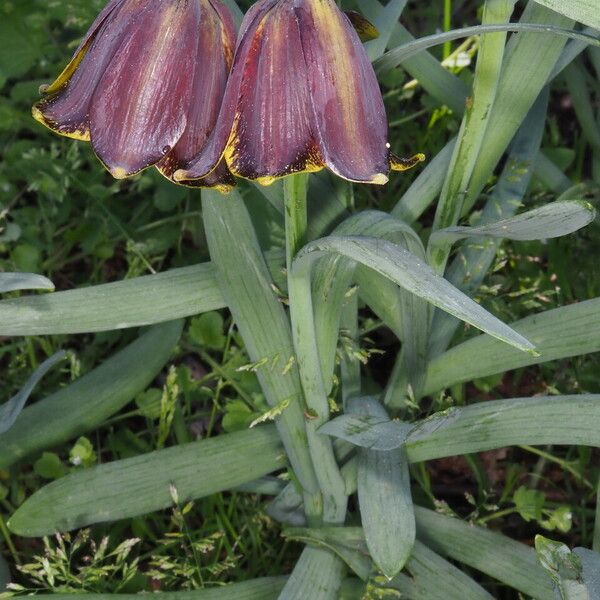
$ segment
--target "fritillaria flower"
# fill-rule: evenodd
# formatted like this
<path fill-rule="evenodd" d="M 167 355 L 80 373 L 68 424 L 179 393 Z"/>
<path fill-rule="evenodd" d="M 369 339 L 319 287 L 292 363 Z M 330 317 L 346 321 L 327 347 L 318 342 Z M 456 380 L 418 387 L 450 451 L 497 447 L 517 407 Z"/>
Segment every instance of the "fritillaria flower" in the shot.
<path fill-rule="evenodd" d="M 383 101 L 376 77 L 365 50 L 349 19 L 337 6 L 334 0 L 261 0 L 247 12 L 243 22 L 231 72 L 217 125 L 206 147 L 188 167 L 175 173 L 175 180 L 188 181 L 206 176 L 224 158 L 229 168 L 235 175 L 268 184 L 279 177 L 298 172 L 317 172 L 325 166 L 338 175 L 352 181 L 380 184 L 387 183 L 389 168 L 408 169 L 406 162 L 394 161 L 387 142 L 387 122 Z"/>
<path fill-rule="evenodd" d="M 45 97 L 32 108 L 34 117 L 57 133 L 80 140 L 90 141 L 96 154 L 115 178 L 125 178 L 153 164 L 169 179 L 193 157 L 202 152 L 218 116 L 235 47 L 235 30 L 229 11 L 217 0 L 110 0 L 91 27 L 69 64 L 53 84 L 42 89 Z M 218 163 L 210 175 L 190 184 L 227 189 L 235 182 L 225 164 Z"/>

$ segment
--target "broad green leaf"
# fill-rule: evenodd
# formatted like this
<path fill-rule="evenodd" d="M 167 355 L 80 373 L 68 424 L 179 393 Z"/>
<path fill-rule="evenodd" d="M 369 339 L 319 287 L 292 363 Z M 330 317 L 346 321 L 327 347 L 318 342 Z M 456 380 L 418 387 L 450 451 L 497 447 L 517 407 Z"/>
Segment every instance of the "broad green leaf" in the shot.
<path fill-rule="evenodd" d="M 278 599 L 279 600 L 337 600 L 344 572 L 342 561 L 332 552 L 320 548 L 306 547 L 303 551 Z"/>
<path fill-rule="evenodd" d="M 434 272 L 430 267 L 406 250 L 385 240 L 354 236 L 329 236 L 306 245 L 297 256 L 293 263 L 292 270 L 299 276 L 309 278 L 311 265 L 318 258 L 332 254 L 337 254 L 347 257 L 372 269 L 390 279 L 403 288 L 469 323 L 514 346 L 526 351 L 533 351 L 533 345 L 501 322 Z"/>
<path fill-rule="evenodd" d="M 415 512 L 417 527 L 417 538 L 435 551 L 453 560 L 459 561 L 496 579 L 538 600 L 555 600 L 550 579 L 539 564 L 535 552 L 532 548 L 493 531 L 467 523 L 457 518 L 452 518 L 421 507 L 415 507 Z"/>
<path fill-rule="evenodd" d="M 276 497 L 266 507 L 265 512 L 274 519 L 281 523 L 296 527 L 303 527 L 306 523 L 306 516 L 305 516 L 302 496 L 298 492 L 294 484 L 288 484 L 282 490 L 278 492 Z"/>
<path fill-rule="evenodd" d="M 600 446 L 600 395 L 583 394 L 567 396 L 552 396 L 488 401 L 448 410 L 416 423 L 414 428 L 409 434 L 405 444 L 411 462 L 478 452 L 513 445 L 577 445 Z"/>
<path fill-rule="evenodd" d="M 362 524 L 367 546 L 375 564 L 390 580 L 402 569 L 411 554 L 415 540 L 415 523 L 407 458 L 404 449 L 400 447 L 389 451 L 380 451 L 363 448 L 358 448 L 357 488 Z M 348 409 L 357 416 L 366 416 L 383 419 L 388 416 L 385 410 L 374 398 L 362 398 L 351 399 Z"/>
<path fill-rule="evenodd" d="M 418 54 L 423 51 L 449 41 L 476 35 L 504 32 L 527 32 L 539 34 L 551 34 L 565 38 L 569 38 L 588 43 L 593 46 L 600 46 L 600 41 L 594 36 L 574 30 L 549 24 L 522 22 L 524 23 L 514 23 L 494 25 L 482 25 L 460 28 L 419 38 L 387 52 L 373 63 L 376 72 L 381 73 L 401 65 L 404 61 Z"/>
<path fill-rule="evenodd" d="M 583 571 L 583 579 L 587 587 L 591 599 L 600 598 L 600 553 L 584 548 L 579 547 L 574 549 L 574 554 L 578 556 L 581 562 Z"/>
<path fill-rule="evenodd" d="M 155 592 L 150 595 L 157 600 L 276 600 L 286 581 L 285 577 L 266 577 L 220 587 L 181 592 Z M 55 600 L 139 600 L 140 594 L 109 594 L 77 593 L 59 594 L 55 593 L 51 596 Z"/>
<path fill-rule="evenodd" d="M 42 363 L 29 378 L 25 384 L 16 395 L 6 402 L 0 405 L 0 435 L 8 431 L 13 425 L 24 407 L 26 402 L 34 388 L 49 370 L 59 362 L 66 356 L 66 352 L 59 351 Z"/>
<path fill-rule="evenodd" d="M 462 210 L 464 195 L 476 164 L 479 151 L 484 142 L 488 122 L 493 110 L 504 54 L 506 33 L 498 33 L 482 37 L 478 51 L 472 94 L 466 106 L 452 157 L 436 209 L 433 226 L 434 231 L 453 226 L 458 222 Z M 482 21 L 484 26 L 495 22 L 504 23 L 510 19 L 515 2 L 502 0 L 487 0 L 484 5 Z M 450 250 L 450 244 L 432 243 L 431 239 L 428 248 L 428 262 L 437 272 L 443 275 Z"/>
<path fill-rule="evenodd" d="M 595 210 L 589 202 L 582 200 L 567 200 L 565 201 L 556 201 L 518 215 L 490 223 L 472 227 L 461 226 L 449 227 L 437 231 L 432 234 L 429 241 L 430 247 L 448 246 L 461 239 L 487 237 L 522 241 L 546 239 L 558 237 L 572 233 L 584 227 L 595 219 Z"/>
<path fill-rule="evenodd" d="M 560 0 L 536 0 L 536 2 L 545 6 L 572 19 L 600 30 L 600 13 L 596 0 L 569 0 L 567 3 Z"/>
<path fill-rule="evenodd" d="M 548 100 L 548 88 L 546 87 L 528 114 L 511 143 L 510 153 L 505 165 L 492 194 L 486 203 L 481 215 L 480 223 L 484 224 L 508 218 L 515 214 L 530 182 L 536 157 L 538 153 L 544 130 Z M 474 296 L 495 258 L 500 242 L 493 238 L 479 238 L 461 245 L 454 260 L 446 271 L 446 277 L 451 283 L 470 296 Z M 429 357 L 433 358 L 446 350 L 460 322 L 443 311 L 434 311 L 429 344 Z"/>
<path fill-rule="evenodd" d="M 213 266 L 210 262 L 198 265 L 170 270 L 162 273 L 50 294 L 0 300 L 0 335 L 36 335 L 82 333 L 120 329 L 164 322 L 226 307 L 225 300 L 215 279 Z M 281 272 L 284 258 L 281 250 L 267 254 L 267 261 L 277 285 L 281 285 L 285 278 Z"/>
<path fill-rule="evenodd" d="M 415 544 L 413 554 L 406 567 L 411 576 L 410 579 L 402 574 L 392 580 L 387 586 L 398 590 L 412 600 L 493 600 L 492 596 L 477 583 L 462 571 L 438 555 L 418 540 Z"/>
<path fill-rule="evenodd" d="M 130 401 L 150 383 L 168 359 L 181 334 L 182 321 L 175 321 L 154 327 L 131 344 L 108 359 L 103 364 L 66 387 L 24 409 L 10 430 L 0 436 L 0 468 L 6 468 L 15 462 L 41 450 L 53 447 L 96 428 Z"/>
<path fill-rule="evenodd" d="M 30 273 L 14 273 L 0 272 L 0 293 L 4 293 L 12 291 L 23 290 L 46 290 L 53 291 L 55 288 L 54 284 L 48 279 L 41 275 Z"/>
<path fill-rule="evenodd" d="M 270 406 L 274 407 L 283 401 L 288 401 L 289 405 L 277 420 L 277 426 L 292 466 L 304 489 L 312 493 L 317 493 L 318 487 L 309 452 L 303 409 L 303 398 L 297 365 L 293 362 L 294 352 L 289 322 L 283 306 L 273 289 L 273 282 L 257 240 L 248 212 L 237 192 L 232 192 L 226 202 L 218 192 L 202 191 L 203 213 L 208 243 L 218 282 L 224 297 L 242 337 L 251 361 L 255 362 L 267 360 L 267 364 L 256 371 L 263 391 Z"/>
<path fill-rule="evenodd" d="M 428 395 L 455 384 L 534 364 L 600 351 L 600 297 L 530 316 L 512 324 L 512 328 L 534 343 L 540 356 L 527 355 L 500 343 L 487 335 L 478 336 L 450 349 L 430 362 L 423 393 Z"/>
<path fill-rule="evenodd" d="M 157 451 L 75 472 L 40 489 L 22 504 L 9 521 L 9 528 L 18 535 L 33 537 L 49 535 L 57 531 L 67 531 L 95 523 L 111 521 L 144 514 L 172 506 L 175 493 L 181 502 L 209 495 L 261 477 L 283 466 L 282 451 L 276 429 L 270 425 L 233 433 Z"/>

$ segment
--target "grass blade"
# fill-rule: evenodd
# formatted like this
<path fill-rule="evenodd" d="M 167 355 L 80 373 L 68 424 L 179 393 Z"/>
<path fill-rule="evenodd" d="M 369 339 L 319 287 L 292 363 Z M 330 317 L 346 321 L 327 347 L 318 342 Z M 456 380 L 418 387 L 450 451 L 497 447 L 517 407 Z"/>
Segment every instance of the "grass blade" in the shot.
<path fill-rule="evenodd" d="M 432 511 L 421 507 L 415 507 L 418 539 L 437 552 L 453 560 L 458 561 L 482 572 L 538 600 L 555 600 L 550 580 L 538 562 L 533 548 L 524 545 L 498 533 Z"/>
<path fill-rule="evenodd" d="M 94 523 L 106 522 L 135 516 L 166 508 L 173 505 L 173 487 L 181 501 L 203 497 L 247 482 L 267 474 L 282 466 L 282 450 L 276 429 L 270 425 L 252 429 L 165 449 L 75 472 L 53 482 L 34 493 L 13 515 L 8 524 L 13 533 L 27 537 L 49 535 L 57 531 L 67 531 Z"/>
<path fill-rule="evenodd" d="M 12 291 L 23 290 L 45 290 L 54 291 L 55 287 L 51 281 L 45 277 L 37 274 L 27 273 L 10 273 L 0 272 L 0 293 L 4 293 Z"/>
<path fill-rule="evenodd" d="M 385 240 L 354 236 L 330 236 L 307 244 L 294 260 L 293 268 L 299 276 L 310 277 L 310 269 L 313 262 L 320 257 L 330 254 L 339 254 L 363 264 L 390 279 L 403 288 L 467 322 L 516 347 L 526 351 L 533 351 L 533 345 L 520 335 L 516 333 L 455 288 L 444 279 L 435 274 L 432 269 L 408 251 Z"/>
<path fill-rule="evenodd" d="M 34 388 L 49 370 L 59 362 L 66 356 L 66 352 L 59 351 L 45 361 L 37 368 L 17 394 L 0 406 L 0 435 L 8 431 L 13 425 L 23 409 L 26 402 Z"/>
<path fill-rule="evenodd" d="M 406 439 L 405 445 L 410 461 L 415 462 L 482 451 L 514 445 L 575 445 L 600 446 L 600 395 L 583 394 L 567 396 L 551 396 L 490 401 L 475 404 L 459 409 L 451 409 L 417 423 Z"/>
<path fill-rule="evenodd" d="M 153 592 L 151 597 L 160 600 L 276 600 L 286 581 L 285 577 L 266 577 L 232 584 L 214 589 L 204 589 L 181 592 Z M 140 594 L 92 594 L 88 593 L 80 594 L 76 593 L 62 594 L 53 593 L 51 598 L 55 600 L 139 600 Z"/>
<path fill-rule="evenodd" d="M 600 297 L 526 317 L 510 326 L 534 343 L 540 356 L 527 355 L 500 343 L 490 336 L 484 335 L 473 338 L 454 347 L 432 360 L 429 364 L 423 394 L 428 395 L 455 384 L 543 362 L 600 351 Z"/>
<path fill-rule="evenodd" d="M 401 570 L 411 554 L 415 539 L 415 524 L 407 457 L 402 447 L 387 451 L 381 451 L 364 448 L 358 448 L 358 461 L 357 488 L 362 524 L 367 546 L 374 562 L 383 573 L 390 579 Z M 375 398 L 362 397 L 351 400 L 348 410 L 354 415 L 383 420 L 388 418 L 387 412 Z"/>
<path fill-rule="evenodd" d="M 0 436 L 0 468 L 7 468 L 14 463 L 34 453 L 59 444 L 100 426 L 104 420 L 119 410 L 150 383 L 167 361 L 180 336 L 183 324 L 180 320 L 154 327 L 124 349 L 115 354 L 101 365 L 68 386 L 24 409 L 10 430 Z"/>
<path fill-rule="evenodd" d="M 337 600 L 344 570 L 342 561 L 330 551 L 319 548 L 305 547 L 278 600 Z"/>

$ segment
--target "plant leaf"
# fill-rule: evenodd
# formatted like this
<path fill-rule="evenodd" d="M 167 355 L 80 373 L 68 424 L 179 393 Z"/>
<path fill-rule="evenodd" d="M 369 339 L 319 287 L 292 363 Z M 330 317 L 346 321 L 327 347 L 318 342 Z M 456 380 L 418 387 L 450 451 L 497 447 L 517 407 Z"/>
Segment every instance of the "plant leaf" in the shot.
<path fill-rule="evenodd" d="M 393 578 L 404 566 L 411 554 L 415 540 L 415 520 L 411 492 L 407 458 L 404 449 L 400 447 L 390 451 L 380 451 L 362 448 L 358 449 L 358 462 L 357 487 L 362 525 L 368 549 L 375 564 L 389 579 Z M 373 398 L 355 398 L 350 401 L 349 409 L 353 414 L 383 419 L 387 417 L 385 409 Z"/>
<path fill-rule="evenodd" d="M 282 466 L 282 452 L 277 432 L 273 426 L 262 426 L 256 428 L 161 450 L 75 472 L 53 482 L 37 491 L 20 506 L 9 521 L 9 528 L 17 534 L 28 537 L 49 535 L 57 531 L 66 531 L 92 524 L 131 517 L 166 508 L 173 505 L 172 490 L 174 486 L 181 501 L 203 497 L 247 482 L 267 474 Z"/>
<path fill-rule="evenodd" d="M 209 263 L 175 269 L 161 273 L 50 294 L 0 300 L 0 335 L 36 335 L 82 333 L 120 329 L 164 322 L 225 307 L 225 301 L 215 278 L 213 265 Z M 273 273 L 277 286 L 286 281 L 281 270 L 285 257 L 280 250 L 267 254 L 267 261 Z"/>
<path fill-rule="evenodd" d="M 600 351 L 600 297 L 530 316 L 512 324 L 512 328 L 533 342 L 540 354 L 536 357 L 524 354 L 499 342 L 488 335 L 480 335 L 454 347 L 432 360 L 429 364 L 423 394 L 428 395 L 455 384 L 534 364 Z"/>
<path fill-rule="evenodd" d="M 48 279 L 41 275 L 29 273 L 14 273 L 0 272 L 0 293 L 4 293 L 12 291 L 23 290 L 45 290 L 54 291 L 55 287 L 53 283 Z"/>
<path fill-rule="evenodd" d="M 98 427 L 110 416 L 119 410 L 148 385 L 164 365 L 180 336 L 183 324 L 180 320 L 154 327 L 128 346 L 108 359 L 101 365 L 68 386 L 24 409 L 10 430 L 0 436 L 0 468 L 7 468 L 14 463 L 34 453 L 53 447 Z"/>
<path fill-rule="evenodd" d="M 600 395 L 583 394 L 579 395 L 518 398 L 477 403 L 463 408 L 450 409 L 416 423 L 404 444 L 411 462 L 478 452 L 513 445 L 577 445 L 600 446 Z"/>
<path fill-rule="evenodd" d="M 516 333 L 450 284 L 443 278 L 435 274 L 431 268 L 408 251 L 385 240 L 354 236 L 329 236 L 308 244 L 297 254 L 291 269 L 308 278 L 313 261 L 327 254 L 339 254 L 365 265 L 388 278 L 407 290 L 469 323 L 514 346 L 526 351 L 533 351 L 534 346 L 520 335 Z"/>
<path fill-rule="evenodd" d="M 459 519 L 446 516 L 421 507 L 415 507 L 415 511 L 418 539 L 437 552 L 480 571 L 538 600 L 555 600 L 550 579 L 538 563 L 535 552 L 532 548 L 493 531 L 467 523 Z"/>
<path fill-rule="evenodd" d="M 0 592 L 5 591 L 6 587 L 11 581 L 9 568 L 8 565 L 0 553 Z"/>
<path fill-rule="evenodd" d="M 600 30 L 600 12 L 596 0 L 569 0 L 569 2 L 563 2 L 559 0 L 535 0 L 545 6 L 572 19 L 580 22 Z"/>
<path fill-rule="evenodd" d="M 66 351 L 59 351 L 42 363 L 29 378 L 21 390 L 9 400 L 0 406 L 0 434 L 7 432 L 13 425 L 23 409 L 26 402 L 34 388 L 49 370 L 66 356 Z"/>
<path fill-rule="evenodd" d="M 343 576 L 343 563 L 336 555 L 329 551 L 320 548 L 306 547 L 303 551 L 278 599 L 279 600 L 337 600 Z"/>
<path fill-rule="evenodd" d="M 151 596 L 157 600 L 276 600 L 286 581 L 286 577 L 266 577 L 227 585 L 222 587 L 202 589 L 182 592 L 153 592 Z M 121 593 L 115 594 L 85 593 L 81 594 L 77 593 L 59 594 L 52 594 L 54 600 L 134 600 L 139 599 L 140 594 L 125 594 Z"/>

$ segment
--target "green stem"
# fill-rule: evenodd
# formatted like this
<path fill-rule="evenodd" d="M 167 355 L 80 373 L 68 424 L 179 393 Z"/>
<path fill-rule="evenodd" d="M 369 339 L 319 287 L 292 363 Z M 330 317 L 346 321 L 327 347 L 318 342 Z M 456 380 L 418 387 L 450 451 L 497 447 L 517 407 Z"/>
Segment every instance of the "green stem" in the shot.
<path fill-rule="evenodd" d="M 323 518 L 326 522 L 337 523 L 344 522 L 347 500 L 344 481 L 339 470 L 330 438 L 319 434 L 316 430 L 329 419 L 329 407 L 326 388 L 323 380 L 316 337 L 310 278 L 294 272 L 293 258 L 306 239 L 307 217 L 307 205 L 306 198 L 308 174 L 298 174 L 288 177 L 284 182 L 285 222 L 289 304 L 294 346 L 298 362 L 300 377 L 307 407 L 306 426 L 309 447 L 316 475 L 323 498 Z"/>

